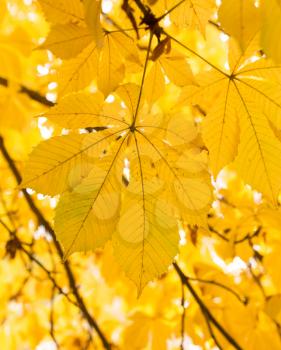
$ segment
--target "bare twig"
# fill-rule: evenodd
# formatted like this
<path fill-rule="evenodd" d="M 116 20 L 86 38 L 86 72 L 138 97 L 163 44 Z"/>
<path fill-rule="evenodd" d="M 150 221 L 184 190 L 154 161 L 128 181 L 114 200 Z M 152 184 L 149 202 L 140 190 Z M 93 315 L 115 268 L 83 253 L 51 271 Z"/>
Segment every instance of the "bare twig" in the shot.
<path fill-rule="evenodd" d="M 49 317 L 50 323 L 50 333 L 51 337 L 56 345 L 57 349 L 59 349 L 59 344 L 56 338 L 55 331 L 54 314 L 54 307 L 55 289 L 57 288 L 53 287 L 51 292 L 50 303 L 50 319 Z"/>
<path fill-rule="evenodd" d="M 243 350 L 242 348 L 237 342 L 227 331 L 217 320 L 213 315 L 199 296 L 191 284 L 189 280 L 185 275 L 178 265 L 177 263 L 173 263 L 173 265 L 178 275 L 181 280 L 185 285 L 199 306 L 203 314 L 205 314 L 208 319 L 214 326 L 236 350 Z"/>
<path fill-rule="evenodd" d="M 36 91 L 29 88 L 23 85 L 21 85 L 19 91 L 19 93 L 22 93 L 27 95 L 33 100 L 38 102 L 39 103 L 49 107 L 54 106 L 55 103 L 51 101 L 50 101 L 43 95 L 42 95 Z M 6 78 L 0 77 L 0 85 L 7 87 L 9 86 L 9 82 Z"/>
<path fill-rule="evenodd" d="M 214 280 L 206 280 L 204 279 L 187 276 L 186 277 L 188 280 L 202 283 L 214 285 L 223 289 L 224 289 L 234 295 L 241 303 L 246 304 L 248 300 L 247 299 L 246 297 L 242 298 L 238 293 L 229 287 L 221 283 Z"/>
<path fill-rule="evenodd" d="M 71 289 L 78 305 L 84 317 L 87 321 L 90 327 L 94 329 L 98 335 L 105 349 L 111 349 L 111 345 L 106 338 L 96 321 L 91 315 L 88 310 L 78 290 L 74 276 L 74 275 L 68 261 L 64 259 L 64 253 L 62 248 L 59 242 L 57 241 L 55 233 L 49 222 L 47 221 L 29 193 L 24 189 L 21 190 L 28 204 L 30 209 L 33 213 L 37 219 L 39 225 L 43 226 L 46 230 L 50 234 L 52 238 L 57 252 L 63 264 L 68 280 Z M 5 146 L 4 141 L 2 136 L 0 136 L 0 151 L 8 164 L 10 169 L 19 185 L 21 182 L 21 175 L 15 164 L 14 160 L 10 156 Z"/>
<path fill-rule="evenodd" d="M 183 350 L 184 350 L 184 346 L 185 330 L 185 318 L 186 314 L 185 299 L 185 285 L 181 280 L 181 294 L 182 292 L 181 301 L 182 310 L 181 321 L 181 340 L 180 349 Z"/>

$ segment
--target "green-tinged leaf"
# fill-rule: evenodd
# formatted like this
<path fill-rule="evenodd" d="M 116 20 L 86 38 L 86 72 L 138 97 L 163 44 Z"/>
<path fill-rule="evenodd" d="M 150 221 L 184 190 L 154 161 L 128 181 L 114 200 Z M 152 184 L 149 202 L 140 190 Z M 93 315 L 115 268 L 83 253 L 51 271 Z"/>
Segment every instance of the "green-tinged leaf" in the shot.
<path fill-rule="evenodd" d="M 110 146 L 110 142 L 115 136 L 105 131 L 102 133 L 80 134 L 72 134 L 64 136 L 54 137 L 49 140 L 41 142 L 33 151 L 31 154 L 23 175 L 22 187 L 30 187 L 39 192 L 44 194 L 55 195 L 73 189 L 90 171 L 95 159 L 103 156 Z"/>
<path fill-rule="evenodd" d="M 129 278 L 133 280 L 140 292 L 149 281 L 165 272 L 177 252 L 178 238 L 178 222 L 182 221 L 205 226 L 206 215 L 212 200 L 212 191 L 206 161 L 199 150 L 191 144 L 198 134 L 192 119 L 181 115 L 165 115 L 148 112 L 147 105 L 141 97 L 139 86 L 130 83 L 119 87 L 114 96 L 117 104 L 114 110 L 114 120 L 100 112 L 101 94 L 90 95 L 82 93 L 65 97 L 49 113 L 51 120 L 69 128 L 79 126 L 79 120 L 84 128 L 92 117 L 99 122 L 99 126 L 103 125 L 106 129 L 95 133 L 55 137 L 39 145 L 31 155 L 24 174 L 23 186 L 27 186 L 48 194 L 63 193 L 56 212 L 55 225 L 57 234 L 65 248 L 65 255 L 78 250 L 92 250 L 103 245 L 113 234 L 114 248 L 117 259 Z M 107 111 L 110 104 L 105 103 L 103 110 Z M 135 128 L 130 127 L 135 120 Z"/>
<path fill-rule="evenodd" d="M 116 180 L 115 166 L 119 153 L 125 139 L 116 144 L 103 159 L 96 159 L 87 178 L 80 185 L 76 186 L 73 190 L 62 195 L 56 212 L 55 223 L 55 230 L 65 249 L 65 255 L 67 256 L 74 251 L 86 251 L 90 249 L 95 249 L 104 245 L 106 241 L 110 239 L 113 232 L 114 232 L 119 215 L 120 199 L 120 183 Z"/>

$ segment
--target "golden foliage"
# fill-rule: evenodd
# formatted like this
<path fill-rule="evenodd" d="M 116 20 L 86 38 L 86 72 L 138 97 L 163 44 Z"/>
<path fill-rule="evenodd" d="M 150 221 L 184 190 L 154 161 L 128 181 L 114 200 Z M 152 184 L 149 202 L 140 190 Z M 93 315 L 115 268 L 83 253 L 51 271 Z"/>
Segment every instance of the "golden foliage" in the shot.
<path fill-rule="evenodd" d="M 137 0 L 133 1 L 89 0 L 0 0 L 0 149 L 1 157 L 0 214 L 0 280 L 1 312 L 0 342 L 2 350 L 35 349 L 186 349 L 196 346 L 201 349 L 240 350 L 281 349 L 281 282 L 278 269 L 281 253 L 280 191 L 281 187 L 281 129 L 280 0 L 223 0 L 219 3 L 212 0 Z"/>

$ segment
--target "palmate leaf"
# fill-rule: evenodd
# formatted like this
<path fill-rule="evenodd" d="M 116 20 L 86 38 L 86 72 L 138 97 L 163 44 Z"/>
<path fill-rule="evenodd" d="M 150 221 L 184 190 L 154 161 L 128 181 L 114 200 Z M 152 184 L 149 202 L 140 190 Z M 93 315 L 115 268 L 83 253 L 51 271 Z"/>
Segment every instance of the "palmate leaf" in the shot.
<path fill-rule="evenodd" d="M 199 79 L 201 87 L 191 88 L 185 88 L 182 95 L 182 101 L 191 101 L 196 104 L 204 103 L 204 99 L 215 99 L 205 118 L 203 126 L 203 136 L 210 153 L 211 168 L 215 176 L 226 165 L 233 161 L 239 173 L 245 181 L 266 195 L 275 204 L 281 187 L 280 177 L 281 173 L 281 144 L 274 131 L 280 128 L 281 106 L 280 77 L 281 67 L 274 64 L 262 56 L 256 56 L 257 61 L 253 63 L 247 59 L 257 51 L 255 43 L 257 42 L 256 37 L 249 44 L 244 54 L 240 50 L 235 43 L 231 40 L 229 63 L 230 63 L 230 72 L 225 72 L 216 67 Z"/>
<path fill-rule="evenodd" d="M 81 90 L 89 85 L 91 81 L 96 80 L 99 89 L 106 95 L 107 95 L 116 88 L 118 84 L 122 82 L 125 70 L 124 59 L 129 59 L 138 63 L 138 58 L 135 52 L 135 46 L 133 40 L 127 37 L 124 33 L 115 32 L 104 34 L 102 49 L 94 40 L 77 56 L 69 60 L 63 62 L 62 66 L 58 71 L 57 76 L 58 74 L 59 93 L 62 95 Z"/>
<path fill-rule="evenodd" d="M 85 0 L 83 3 L 78 0 L 72 0 L 68 9 L 65 0 L 61 0 L 56 4 L 51 0 L 42 0 L 40 3 L 47 17 L 53 24 L 45 41 L 39 48 L 51 50 L 57 56 L 64 60 L 57 71 L 58 91 L 60 96 L 81 90 L 88 86 L 93 81 L 95 81 L 99 89 L 106 96 L 118 86 L 122 82 L 125 72 L 125 62 L 129 61 L 137 66 L 141 66 L 135 44 L 132 38 L 120 31 L 104 31 L 100 22 L 101 2 L 93 0 Z M 79 19 L 71 16 L 75 14 L 80 15 Z"/>
<path fill-rule="evenodd" d="M 24 174 L 23 186 L 27 186 L 47 194 L 62 193 L 56 212 L 55 223 L 55 230 L 65 249 L 66 256 L 72 252 L 96 249 L 112 238 L 116 257 L 123 269 L 141 291 L 148 281 L 164 273 L 177 252 L 178 238 L 178 220 L 204 225 L 208 209 L 212 200 L 212 189 L 205 159 L 201 151 L 191 143 L 197 136 L 197 130 L 191 119 L 182 115 L 166 115 L 150 112 L 144 98 L 141 98 L 140 88 L 134 84 L 126 84 L 119 87 L 114 95 L 117 103 L 115 108 L 106 103 L 102 109 L 100 105 L 101 98 L 99 94 L 92 96 L 92 103 L 90 94 L 69 95 L 47 113 L 50 118 L 66 128 L 74 128 L 85 127 L 87 122 L 92 126 L 104 126 L 101 131 L 88 134 L 79 134 L 71 133 L 65 136 L 55 137 L 40 144 L 32 153 Z M 108 109 L 115 114 L 107 114 Z"/>

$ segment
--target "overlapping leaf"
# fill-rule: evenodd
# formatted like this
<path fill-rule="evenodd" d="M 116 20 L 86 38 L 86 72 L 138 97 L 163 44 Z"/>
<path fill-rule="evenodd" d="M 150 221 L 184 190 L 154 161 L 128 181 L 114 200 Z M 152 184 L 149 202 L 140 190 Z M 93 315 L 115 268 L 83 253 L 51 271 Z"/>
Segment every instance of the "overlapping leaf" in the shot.
<path fill-rule="evenodd" d="M 280 128 L 281 105 L 280 82 L 280 68 L 261 56 L 255 56 L 257 61 L 252 63 L 247 59 L 255 54 L 260 55 L 255 48 L 256 40 L 252 40 L 244 53 L 239 50 L 236 44 L 231 41 L 229 59 L 230 71 L 226 72 L 216 69 L 202 76 L 199 80 L 201 86 L 197 88 L 185 88 L 182 97 L 183 101 L 191 100 L 195 103 L 203 104 L 206 99 L 215 100 L 207 112 L 203 127 L 203 136 L 210 153 L 211 166 L 215 176 L 227 164 L 234 160 L 237 169 L 245 181 L 266 195 L 275 204 L 280 190 L 281 162 L 281 146 L 280 141 L 275 134 L 275 130 Z"/>
<path fill-rule="evenodd" d="M 132 39 L 121 31 L 113 32 L 105 31 L 102 27 L 100 21 L 101 5 L 100 1 L 86 0 L 82 3 L 77 0 L 73 0 L 68 8 L 66 2 L 62 0 L 57 3 L 55 3 L 50 0 L 42 0 L 40 3 L 49 21 L 53 24 L 45 41 L 40 47 L 42 49 L 49 49 L 57 56 L 63 59 L 62 65 L 58 70 L 57 75 L 60 95 L 62 96 L 71 92 L 79 91 L 86 87 L 94 80 L 101 91 L 107 96 L 113 90 L 123 81 L 125 70 L 125 61 L 128 60 L 136 64 L 140 64 L 135 45 Z M 79 15 L 79 18 L 74 17 Z"/>
<path fill-rule="evenodd" d="M 64 245 L 67 255 L 73 251 L 94 249 L 101 246 L 113 236 L 116 259 L 141 291 L 148 281 L 164 273 L 177 251 L 178 237 L 178 220 L 185 220 L 191 223 L 204 224 L 206 214 L 212 198 L 212 194 L 204 155 L 190 143 L 197 137 L 197 131 L 192 121 L 183 115 L 167 115 L 151 113 L 144 99 L 140 97 L 139 86 L 132 84 L 127 84 L 119 87 L 115 95 L 116 107 L 106 103 L 101 111 L 101 95 L 80 94 L 67 96 L 47 114 L 52 120 L 67 128 L 92 127 L 101 127 L 98 132 L 87 134 L 72 134 L 53 138 L 40 144 L 32 153 L 24 175 L 23 186 L 27 186 L 47 194 L 62 193 L 56 214 L 55 226 L 58 237 Z M 113 115 L 107 112 L 114 111 Z"/>
<path fill-rule="evenodd" d="M 253 0 L 223 0 L 218 12 L 219 20 L 224 30 L 230 35 L 236 38 L 244 51 L 250 41 L 257 32 L 260 27 L 260 7 L 256 6 L 256 2 Z"/>
<path fill-rule="evenodd" d="M 172 8 L 176 6 L 175 10 L 171 14 L 171 20 L 175 22 L 178 26 L 183 27 L 185 26 L 194 29 L 199 29 L 204 35 L 206 25 L 212 14 L 215 8 L 215 1 L 211 0 L 190 0 L 182 1 L 170 0 L 167 1 L 168 9 Z"/>

